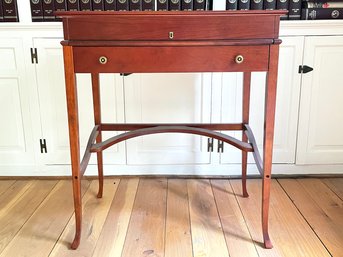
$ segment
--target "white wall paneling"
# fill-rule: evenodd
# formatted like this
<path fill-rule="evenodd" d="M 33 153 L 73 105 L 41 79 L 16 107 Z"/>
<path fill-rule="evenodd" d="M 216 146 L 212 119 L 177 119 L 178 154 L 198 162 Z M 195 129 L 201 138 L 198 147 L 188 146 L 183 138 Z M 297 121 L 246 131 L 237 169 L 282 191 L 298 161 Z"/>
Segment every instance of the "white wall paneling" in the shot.
<path fill-rule="evenodd" d="M 297 164 L 343 164 L 343 100 L 343 93 L 342 70 L 343 64 L 343 36 L 323 36 L 321 37 L 306 37 L 305 42 L 305 51 L 303 63 L 313 68 L 312 72 L 303 75 L 299 121 L 299 127 Z"/>
<path fill-rule="evenodd" d="M 25 67 L 23 60 L 23 44 L 21 38 L 0 38 L 0 45 L 0 115 L 1 119 L 0 148 L 0 164 L 13 166 L 20 165 L 27 165 L 35 163 L 34 155 L 31 120 L 30 117 L 29 94 L 30 85 L 27 82 Z"/>

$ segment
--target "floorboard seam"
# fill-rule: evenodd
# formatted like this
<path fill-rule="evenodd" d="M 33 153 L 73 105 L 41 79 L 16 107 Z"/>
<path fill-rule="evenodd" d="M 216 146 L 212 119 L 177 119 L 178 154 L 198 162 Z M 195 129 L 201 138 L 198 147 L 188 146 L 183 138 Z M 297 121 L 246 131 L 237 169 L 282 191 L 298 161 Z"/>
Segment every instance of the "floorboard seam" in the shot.
<path fill-rule="evenodd" d="M 250 229 L 247 222 L 242 209 L 240 204 L 238 200 L 238 197 L 232 186 L 231 181 L 232 180 L 228 180 L 229 182 L 229 184 L 234 195 L 241 214 L 248 231 L 250 238 L 253 244 L 255 249 L 258 256 L 260 256 L 259 251 L 257 249 L 257 241 L 256 243 L 252 236 Z"/>
<path fill-rule="evenodd" d="M 331 256 L 333 256 L 329 250 L 319 236 L 314 229 L 310 223 L 303 214 L 294 202 L 290 195 L 288 194 L 286 190 L 279 181 L 279 179 L 276 179 L 277 183 L 279 184 L 282 189 L 293 205 L 304 220 L 307 224 L 309 227 L 313 232 L 321 243 L 324 248 L 326 249 L 327 253 Z M 299 182 L 298 184 L 301 186 L 302 186 Z M 295 181 L 297 181 L 296 179 Z"/>

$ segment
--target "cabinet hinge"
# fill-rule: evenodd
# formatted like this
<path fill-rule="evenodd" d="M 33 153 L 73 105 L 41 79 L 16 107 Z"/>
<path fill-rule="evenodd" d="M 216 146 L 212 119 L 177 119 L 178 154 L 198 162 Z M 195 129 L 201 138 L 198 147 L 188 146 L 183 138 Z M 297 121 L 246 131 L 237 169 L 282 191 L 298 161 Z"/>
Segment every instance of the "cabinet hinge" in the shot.
<path fill-rule="evenodd" d="M 34 63 L 38 63 L 38 55 L 37 48 L 30 48 L 31 54 L 31 61 L 34 65 Z"/>
<path fill-rule="evenodd" d="M 47 153 L 47 148 L 46 139 L 40 139 L 40 147 L 41 153 Z"/>
<path fill-rule="evenodd" d="M 208 138 L 208 142 L 207 149 L 208 152 L 213 152 L 213 140 L 214 142 L 213 138 Z"/>
<path fill-rule="evenodd" d="M 219 140 L 218 141 L 218 148 L 217 149 L 218 153 L 223 153 L 224 151 L 224 142 Z"/>
<path fill-rule="evenodd" d="M 303 74 L 313 71 L 313 68 L 306 65 L 299 65 L 298 73 Z"/>

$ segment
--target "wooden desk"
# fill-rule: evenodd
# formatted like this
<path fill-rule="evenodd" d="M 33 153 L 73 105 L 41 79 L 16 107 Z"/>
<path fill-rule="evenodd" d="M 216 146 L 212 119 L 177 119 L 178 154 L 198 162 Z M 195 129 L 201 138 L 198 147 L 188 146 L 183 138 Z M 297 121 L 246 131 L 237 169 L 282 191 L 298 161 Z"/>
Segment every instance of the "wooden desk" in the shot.
<path fill-rule="evenodd" d="M 219 139 L 242 150 L 242 189 L 244 197 L 248 197 L 246 186 L 247 153 L 252 152 L 262 177 L 262 229 L 265 248 L 271 248 L 272 244 L 268 234 L 268 218 L 273 142 L 276 90 L 279 46 L 281 42 L 278 38 L 280 16 L 284 11 L 248 11 L 226 12 L 202 11 L 204 12 L 60 12 L 56 14 L 63 18 L 64 41 L 62 41 L 64 58 L 68 115 L 73 188 L 76 225 L 76 233 L 71 248 L 76 249 L 80 242 L 82 217 L 80 183 L 92 152 L 97 152 L 99 183 L 98 198 L 102 197 L 103 187 L 103 162 L 102 151 L 114 144 L 134 137 L 158 133 L 190 133 Z M 105 124 L 101 122 L 101 109 L 99 85 L 99 73 L 208 72 L 229 72 L 244 71 L 243 94 L 243 109 L 242 122 L 237 124 Z M 77 98 L 76 73 L 91 73 L 92 83 L 95 127 L 91 133 L 85 154 L 81 162 L 80 153 L 78 111 Z M 267 71 L 265 100 L 264 141 L 263 160 L 260 155 L 252 132 L 249 126 L 249 107 L 251 71 Z M 108 140 L 102 141 L 102 131 L 127 131 Z M 242 141 L 219 132 L 227 130 L 242 130 Z"/>

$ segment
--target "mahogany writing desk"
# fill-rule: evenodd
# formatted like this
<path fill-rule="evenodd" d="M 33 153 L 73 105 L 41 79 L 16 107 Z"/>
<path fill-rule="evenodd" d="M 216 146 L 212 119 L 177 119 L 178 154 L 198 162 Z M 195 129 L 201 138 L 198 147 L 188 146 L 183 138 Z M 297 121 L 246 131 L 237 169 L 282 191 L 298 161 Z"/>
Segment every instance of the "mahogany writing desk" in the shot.
<path fill-rule="evenodd" d="M 103 187 L 103 162 L 102 151 L 115 144 L 134 137 L 158 133 L 187 133 L 200 135 L 221 140 L 242 150 L 242 187 L 244 197 L 249 197 L 246 188 L 247 153 L 252 151 L 257 166 L 262 176 L 262 229 L 265 248 L 271 248 L 272 244 L 268 234 L 268 218 L 273 142 L 277 73 L 279 46 L 281 42 L 278 38 L 280 17 L 285 11 L 239 11 L 235 12 L 225 11 L 204 11 L 202 12 L 60 12 L 55 14 L 63 18 L 64 40 L 62 41 L 64 58 L 71 159 L 74 202 L 76 222 L 76 233 L 71 248 L 76 249 L 80 242 L 82 212 L 80 182 L 92 152 L 97 152 L 99 183 L 98 197 L 102 197 Z M 101 122 L 101 109 L 99 85 L 99 73 L 147 73 L 170 72 L 244 72 L 243 93 L 243 109 L 242 122 L 237 124 L 105 124 Z M 85 153 L 81 162 L 80 156 L 79 129 L 77 100 L 76 73 L 91 73 L 95 127 L 91 133 Z M 267 71 L 266 83 L 263 158 L 259 154 L 253 133 L 249 126 L 249 107 L 251 71 Z M 226 130 L 242 130 L 242 141 L 219 132 Z M 109 139 L 102 141 L 102 131 L 126 131 Z"/>

